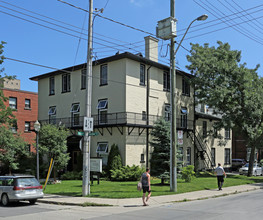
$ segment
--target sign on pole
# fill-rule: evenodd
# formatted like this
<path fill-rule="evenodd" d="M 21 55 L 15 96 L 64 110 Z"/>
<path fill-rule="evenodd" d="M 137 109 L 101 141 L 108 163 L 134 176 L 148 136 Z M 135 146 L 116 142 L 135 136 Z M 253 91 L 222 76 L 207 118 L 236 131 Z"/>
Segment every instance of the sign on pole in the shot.
<path fill-rule="evenodd" d="M 85 117 L 84 116 L 84 121 L 83 130 L 86 131 L 93 131 L 93 118 Z"/>

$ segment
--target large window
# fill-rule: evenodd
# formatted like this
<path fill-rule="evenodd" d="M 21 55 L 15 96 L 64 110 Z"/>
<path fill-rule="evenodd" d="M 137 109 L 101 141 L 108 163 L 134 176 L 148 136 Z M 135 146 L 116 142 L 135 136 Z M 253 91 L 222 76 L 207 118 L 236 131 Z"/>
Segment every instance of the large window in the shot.
<path fill-rule="evenodd" d="M 215 148 L 211 148 L 211 165 L 214 166 L 216 165 L 215 160 Z"/>
<path fill-rule="evenodd" d="M 49 107 L 48 116 L 49 114 L 49 123 L 52 124 L 56 124 L 56 106 L 51 106 L 53 107 Z"/>
<path fill-rule="evenodd" d="M 165 71 L 163 74 L 163 90 L 166 91 L 170 91 L 170 73 Z"/>
<path fill-rule="evenodd" d="M 13 109 L 17 109 L 17 98 L 13 97 L 9 97 L 9 107 Z"/>
<path fill-rule="evenodd" d="M 97 156 L 102 157 L 102 161 L 103 165 L 107 165 L 108 159 L 108 143 L 106 142 L 98 142 L 97 144 L 97 148 L 96 150 Z"/>
<path fill-rule="evenodd" d="M 82 69 L 81 74 L 81 89 L 86 89 L 86 80 L 87 70 L 86 69 Z"/>
<path fill-rule="evenodd" d="M 71 84 L 70 79 L 70 74 L 63 74 L 62 77 L 62 90 L 63 94 L 65 92 L 70 92 L 70 82 Z"/>
<path fill-rule="evenodd" d="M 140 65 L 140 85 L 145 85 L 145 65 L 141 64 Z"/>
<path fill-rule="evenodd" d="M 50 77 L 49 80 L 49 95 L 54 95 L 55 93 L 55 78 L 54 77 Z"/>
<path fill-rule="evenodd" d="M 187 161 L 186 159 L 186 165 L 191 165 L 191 149 L 189 146 L 187 149 L 186 157 Z"/>
<path fill-rule="evenodd" d="M 25 99 L 25 109 L 30 109 L 31 107 L 31 100 L 29 99 Z"/>
<path fill-rule="evenodd" d="M 225 139 L 230 139 L 230 128 L 225 128 Z"/>
<path fill-rule="evenodd" d="M 78 103 L 74 104 L 72 104 L 71 111 L 71 118 L 73 128 L 75 126 L 79 126 L 80 124 L 80 104 Z"/>
<path fill-rule="evenodd" d="M 108 71 L 107 64 L 105 65 L 101 65 L 100 70 L 100 84 L 101 86 L 109 84 L 108 83 Z"/>
<path fill-rule="evenodd" d="M 170 121 L 171 117 L 170 119 L 171 115 L 171 111 L 170 104 L 165 104 L 165 119 L 166 121 Z"/>
<path fill-rule="evenodd" d="M 187 128 L 187 117 L 188 113 L 187 108 L 183 107 L 181 109 L 181 128 Z"/>
<path fill-rule="evenodd" d="M 229 165 L 230 163 L 230 150 L 231 149 L 227 148 L 225 150 L 225 159 L 224 163 L 225 165 Z"/>
<path fill-rule="evenodd" d="M 107 122 L 107 118 L 108 104 L 108 100 L 106 99 L 102 100 L 99 100 L 98 103 L 97 107 L 98 111 L 99 120 L 99 124 L 106 124 Z"/>
<path fill-rule="evenodd" d="M 207 136 L 207 121 L 203 121 L 203 138 L 206 138 Z"/>
<path fill-rule="evenodd" d="M 182 78 L 182 93 L 183 95 L 190 96 L 190 86 L 188 81 L 186 80 L 188 79 Z"/>

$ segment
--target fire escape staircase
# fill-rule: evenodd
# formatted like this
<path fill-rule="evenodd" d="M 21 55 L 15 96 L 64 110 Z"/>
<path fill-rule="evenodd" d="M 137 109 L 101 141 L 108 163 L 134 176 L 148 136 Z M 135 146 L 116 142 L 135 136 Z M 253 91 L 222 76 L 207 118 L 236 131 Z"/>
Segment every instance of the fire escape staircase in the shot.
<path fill-rule="evenodd" d="M 199 158 L 203 161 L 204 165 L 204 169 L 206 170 L 210 170 L 213 168 L 213 164 L 211 156 L 211 150 L 208 146 L 205 140 L 201 134 L 196 130 L 195 132 L 193 131 L 188 131 L 188 134 L 193 142 L 197 150 L 197 158 Z"/>

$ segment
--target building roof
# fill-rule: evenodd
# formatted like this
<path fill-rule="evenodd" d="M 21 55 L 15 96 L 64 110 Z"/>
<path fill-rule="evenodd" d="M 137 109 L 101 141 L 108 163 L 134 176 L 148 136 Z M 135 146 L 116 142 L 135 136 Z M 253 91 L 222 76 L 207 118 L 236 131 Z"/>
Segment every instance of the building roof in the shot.
<path fill-rule="evenodd" d="M 37 95 L 39 94 L 36 92 L 22 90 L 18 89 L 4 88 L 0 88 L 2 90 L 6 90 L 20 93 L 27 93 Z"/>
<path fill-rule="evenodd" d="M 112 56 L 93 61 L 93 66 L 100 65 L 104 63 L 127 58 L 132 60 L 156 67 L 164 70 L 169 71 L 169 66 L 150 60 L 144 57 L 140 54 L 134 54 L 127 52 L 125 52 L 120 54 L 116 54 Z M 29 79 L 32 80 L 37 81 L 48 77 L 58 75 L 64 73 L 70 73 L 74 71 L 86 68 L 86 63 L 82 63 L 84 64 L 81 64 L 69 67 L 59 70 L 54 71 L 44 74 L 32 77 Z M 176 73 L 180 75 L 189 77 L 193 77 L 193 75 L 187 73 L 176 69 Z"/>

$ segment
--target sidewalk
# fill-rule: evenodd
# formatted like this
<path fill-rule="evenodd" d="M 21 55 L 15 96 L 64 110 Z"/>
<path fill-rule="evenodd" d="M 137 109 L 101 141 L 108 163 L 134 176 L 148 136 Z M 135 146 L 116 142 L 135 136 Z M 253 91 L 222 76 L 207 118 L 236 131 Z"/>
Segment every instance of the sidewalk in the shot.
<path fill-rule="evenodd" d="M 263 183 L 259 183 L 255 184 L 251 184 L 228 187 L 224 187 L 222 191 L 218 191 L 217 189 L 197 191 L 179 194 L 172 195 L 158 196 L 153 196 L 149 201 L 149 205 L 154 205 L 166 203 L 187 201 L 203 199 L 218 197 L 228 195 L 245 192 L 261 189 L 263 189 Z M 65 205 L 84 205 L 88 203 L 91 205 L 98 206 L 108 205 L 110 206 L 133 207 L 142 205 L 142 198 L 114 199 L 103 198 L 81 197 L 74 197 L 55 195 L 46 194 L 43 199 L 39 199 L 38 202 Z"/>

